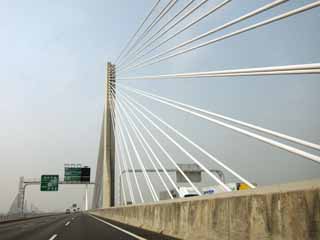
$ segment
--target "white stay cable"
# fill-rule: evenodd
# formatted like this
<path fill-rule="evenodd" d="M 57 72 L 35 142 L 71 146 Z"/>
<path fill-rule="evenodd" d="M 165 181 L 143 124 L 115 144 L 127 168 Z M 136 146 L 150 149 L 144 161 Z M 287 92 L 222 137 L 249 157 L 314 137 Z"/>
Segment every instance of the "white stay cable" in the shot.
<path fill-rule="evenodd" d="M 142 121 L 137 115 L 132 112 L 136 119 L 139 119 L 139 121 L 143 127 L 144 129 L 157 145 L 170 161 L 176 168 L 179 172 L 185 179 L 196 192 L 200 195 L 201 195 L 201 193 L 188 177 L 174 160 L 173 158 L 154 136 L 150 131 L 150 130 L 143 125 Z M 183 197 L 178 188 L 177 192 L 178 191 L 180 197 Z M 147 117 L 143 115 L 144 119 L 145 118 L 149 121 Z"/>
<path fill-rule="evenodd" d="M 240 180 L 245 183 L 252 188 L 255 188 L 255 186 L 249 182 L 249 181 L 242 177 L 237 173 L 229 167 L 223 163 L 211 154 L 194 142 L 187 137 L 179 131 L 152 112 L 136 101 L 130 97 L 129 96 L 123 97 L 127 99 L 127 101 L 129 100 L 137 105 L 145 111 L 149 113 L 151 115 L 170 129 L 182 138 L 200 151 L 216 163 L 225 169 Z M 222 185 L 224 185 L 223 184 L 221 180 L 217 182 Z M 207 171 L 206 172 L 209 174 Z"/>
<path fill-rule="evenodd" d="M 143 45 L 138 49 L 135 51 L 134 58 L 136 60 L 140 59 L 143 56 L 139 57 L 138 58 L 138 54 L 139 54 L 142 52 L 152 44 L 156 41 L 163 36 L 172 29 L 189 16 L 203 5 L 209 1 L 207 0 L 203 0 L 200 2 L 194 7 L 186 13 L 170 26 L 157 37 L 153 40 L 151 39 L 158 34 L 159 31 L 147 40 L 144 45 Z M 127 61 L 129 62 L 119 69 L 125 68 L 130 65 L 133 61 L 132 59 Z M 143 57 L 145 55 L 144 53 Z M 193 2 L 192 0 L 191 2 Z M 151 40 L 153 41 L 150 41 Z"/>
<path fill-rule="evenodd" d="M 154 19 L 140 36 L 131 47 L 130 47 L 125 56 L 125 57 L 122 59 L 126 61 L 126 59 L 125 58 L 131 55 L 131 51 L 145 38 L 156 24 L 166 15 L 177 2 L 179 0 L 170 0 L 160 12 L 156 18 L 154 18 Z M 121 65 L 123 61 L 121 63 L 121 61 L 117 64 L 120 65 Z"/>
<path fill-rule="evenodd" d="M 268 129 L 252 124 L 245 122 L 229 117 L 216 113 L 205 110 L 201 108 L 192 106 L 188 104 L 183 103 L 167 98 L 163 97 L 153 94 L 140 90 L 135 89 L 135 90 L 140 92 L 165 101 L 192 109 L 206 114 L 226 120 L 255 130 L 275 136 L 295 143 L 303 145 L 303 146 L 312 148 L 316 150 L 320 150 L 320 145 L 304 140 L 297 138 L 278 132 Z"/>
<path fill-rule="evenodd" d="M 121 59 L 122 55 L 125 51 L 130 45 L 132 41 L 136 36 L 141 29 L 145 23 L 149 18 L 157 6 L 160 2 L 160 0 L 157 0 L 151 9 L 148 14 L 140 25 L 137 30 L 130 39 L 122 50 L 117 58 L 116 57 L 115 63 L 117 64 L 120 59 Z"/>
<path fill-rule="evenodd" d="M 125 170 L 127 173 L 129 169 L 128 168 L 124 158 L 121 158 L 122 154 L 121 153 L 121 149 L 117 140 L 119 140 L 119 137 L 114 126 L 115 126 L 113 121 L 113 126 L 115 138 L 115 141 L 116 149 L 119 149 L 119 155 L 116 155 L 116 160 L 119 161 L 122 159 L 122 162 Z M 131 182 L 127 174 L 125 174 L 127 184 L 129 191 L 130 199 L 132 203 L 134 203 L 136 202 L 134 196 L 132 188 Z M 121 167 L 120 161 L 119 163 L 120 167 Z M 124 189 L 123 187 L 122 185 L 122 189 Z M 122 172 L 121 170 L 121 172 L 120 175 Z M 123 180 L 122 183 L 123 185 Z"/>
<path fill-rule="evenodd" d="M 127 101 L 131 106 L 142 115 L 157 129 L 169 140 L 175 145 L 185 154 L 201 168 L 206 172 L 211 174 L 210 176 L 212 177 L 224 187 L 226 191 L 231 191 L 218 177 L 213 174 L 203 165 L 191 154 L 183 147 L 176 141 L 171 137 L 162 129 L 152 120 L 147 116 L 139 109 L 134 105 L 131 105 L 132 103 L 129 101 Z M 202 194 L 200 192 L 196 192 L 200 195 Z M 122 93 L 121 96 L 123 97 Z"/>
<path fill-rule="evenodd" d="M 217 77 L 244 76 L 250 76 L 273 75 L 277 75 L 300 74 L 320 74 L 320 63 L 312 63 L 310 64 L 289 65 L 281 66 L 276 66 L 253 68 L 247 68 L 237 69 L 223 70 L 200 72 L 180 73 L 174 74 L 152 75 L 147 76 L 127 77 L 118 78 L 118 80 L 134 80 L 157 79 L 163 79 L 184 78 L 182 79 L 189 78 Z"/>
<path fill-rule="evenodd" d="M 124 87 L 124 89 L 126 89 L 131 92 L 133 92 L 137 94 L 162 103 L 172 107 L 199 117 L 207 120 L 235 131 L 243 134 L 247 136 L 252 137 L 258 140 L 269 144 L 279 148 L 300 156 L 318 163 L 320 163 L 320 157 L 315 155 L 287 145 L 271 139 L 257 134 L 226 123 L 209 117 L 199 113 L 183 107 L 171 103 L 141 92 L 140 90 L 136 90 L 128 87 Z"/>
<path fill-rule="evenodd" d="M 240 29 L 208 41 L 186 49 L 169 55 L 158 59 L 154 61 L 150 61 L 161 56 L 166 55 L 167 51 L 159 54 L 148 59 L 140 63 L 138 63 L 134 65 L 123 70 L 124 71 L 132 70 L 135 69 L 143 67 L 149 65 L 154 64 L 173 57 L 189 52 L 220 41 L 227 39 L 245 32 L 247 32 L 258 28 L 272 23 L 283 19 L 300 13 L 320 6 L 320 1 L 316 1 L 316 2 L 309 4 L 303 6 L 279 15 L 246 27 Z"/>
<path fill-rule="evenodd" d="M 144 44 L 140 46 L 134 54 L 136 54 L 135 55 L 139 53 L 141 49 L 147 47 L 146 44 L 147 44 L 156 36 L 164 29 L 175 19 L 187 9 L 191 5 L 196 1 L 194 0 L 190 0 L 185 6 L 172 17 L 164 24 L 163 25 L 162 27 L 146 40 Z M 171 28 L 172 24 L 171 26 L 164 31 L 168 31 L 169 28 Z M 209 0 L 204 0 L 207 1 Z M 163 34 L 162 32 L 161 35 Z"/>
<path fill-rule="evenodd" d="M 177 144 L 174 144 L 177 146 L 189 157 L 205 172 L 212 178 L 217 182 L 227 191 L 231 191 L 231 189 L 216 176 L 211 172 L 205 166 L 189 153 L 185 150 L 182 150 L 183 147 L 181 145 Z M 155 118 L 166 126 L 173 131 L 178 135 L 190 143 L 192 142 L 186 137 L 178 131 L 173 128 L 173 127 L 162 120 L 156 116 L 152 114 Z M 126 102 L 135 108 L 133 103 L 127 98 L 124 95 L 120 94 Z M 137 105 L 141 107 L 143 105 L 138 104 L 135 102 Z M 197 145 L 193 143 L 194 146 L 199 146 Z M 143 107 L 144 110 L 147 110 L 145 109 L 147 108 Z M 146 112 L 150 113 L 149 111 Z M 250 184 L 251 185 L 253 186 L 254 185 Z"/>
<path fill-rule="evenodd" d="M 119 152 L 118 161 L 121 157 L 124 168 L 125 169 L 127 173 L 129 172 L 129 169 L 127 165 L 126 161 L 124 157 L 121 153 L 123 152 L 122 148 L 119 146 L 123 146 L 121 143 L 121 138 L 119 137 L 118 130 L 117 130 L 114 118 L 114 111 L 115 110 L 111 109 L 111 116 L 114 132 L 115 137 L 115 141 L 116 149 L 119 149 Z M 135 198 L 133 193 L 133 189 L 131 184 L 131 180 L 129 178 L 128 174 L 126 174 L 125 175 L 126 179 L 128 188 L 129 188 L 130 200 L 131 198 L 132 203 L 136 203 Z M 119 142 L 117 141 L 118 139 L 119 141 Z M 112 107 L 111 104 L 110 106 Z"/>
<path fill-rule="evenodd" d="M 118 100 L 118 104 L 122 107 L 123 111 L 127 118 L 131 127 L 134 131 L 143 149 L 152 165 L 160 179 L 166 190 L 167 191 L 170 198 L 173 199 L 173 197 L 168 186 L 167 185 L 159 172 L 157 167 L 153 161 L 152 158 L 149 153 L 145 146 L 146 145 L 149 150 L 152 154 L 154 157 L 155 155 L 152 149 L 149 145 L 148 143 L 143 136 L 139 129 L 134 122 L 128 113 L 128 109 L 125 108 L 127 107 L 121 106 L 123 104 Z M 165 168 L 163 168 L 164 172 L 167 172 Z M 169 175 L 170 179 L 172 178 Z"/>
<path fill-rule="evenodd" d="M 139 129 L 139 128 L 136 127 L 136 129 L 139 134 L 141 138 L 144 142 L 154 158 L 155 158 L 157 162 L 160 166 L 162 170 L 165 174 L 169 180 L 176 190 L 178 193 L 179 191 L 179 189 L 175 182 L 169 174 L 163 165 L 159 158 L 155 153 L 147 141 L 143 136 L 143 135 Z M 128 107 L 127 103 L 123 103 L 124 105 L 124 109 L 127 109 L 137 121 L 148 133 L 150 136 L 150 132 L 146 128 L 144 124 L 141 120 L 141 119 L 137 117 L 135 113 L 133 112 L 131 108 Z M 169 197 L 170 195 L 172 196 L 170 191 Z M 131 119 L 132 119 L 130 116 L 128 117 Z"/>
<path fill-rule="evenodd" d="M 142 166 L 142 171 L 145 177 L 146 176 L 147 176 L 146 180 L 149 187 L 150 185 L 150 188 L 149 188 L 152 195 L 154 201 L 159 201 L 159 199 L 156 192 L 155 191 L 153 185 L 152 185 L 150 180 L 146 172 L 145 168 L 143 164 L 140 164 L 141 168 Z M 119 110 L 118 113 L 119 111 L 119 116 L 120 116 L 121 112 L 121 111 L 125 113 L 126 116 L 127 114 L 126 112 L 122 110 L 122 106 L 120 106 L 120 104 L 118 100 L 117 101 L 117 102 Z M 111 89 L 111 94 L 112 94 L 114 99 L 115 99 L 115 95 L 112 91 Z M 146 151 L 145 148 L 143 144 L 141 144 L 143 148 L 144 151 Z M 149 156 L 148 152 L 145 153 Z M 119 121 L 121 121 L 120 118 L 120 117 L 119 117 Z M 153 159 L 149 160 L 152 161 L 152 160 Z M 148 181 L 149 179 L 149 183 Z M 130 122 L 129 123 L 130 125 Z"/>
<path fill-rule="evenodd" d="M 119 119 L 119 125 L 124 127 L 125 132 L 126 132 L 132 147 L 133 147 L 134 152 L 136 157 L 137 158 L 139 163 L 142 170 L 142 172 L 147 183 L 147 185 L 154 201 L 159 201 L 159 199 L 157 195 L 153 185 L 147 173 L 143 163 L 140 155 L 132 138 L 131 134 L 128 129 L 121 114 L 120 106 L 118 104 L 118 108 L 115 108 L 115 112 L 118 113 Z M 119 107 L 119 111 L 118 109 Z"/>
<path fill-rule="evenodd" d="M 125 173 L 125 177 L 129 191 L 129 194 L 131 202 L 134 203 L 136 202 L 134 196 L 132 187 L 131 182 L 129 178 L 128 174 Z M 122 171 L 120 160 L 121 156 L 120 154 L 116 156 L 116 160 L 118 161 L 120 170 L 120 175 L 121 177 Z M 121 181 L 122 187 L 123 195 L 125 199 L 125 205 L 127 205 L 126 198 L 126 193 L 125 193 L 123 180 Z M 127 171 L 129 170 L 126 163 L 123 162 L 125 161 L 126 160 L 122 159 L 122 163 L 123 163 L 125 172 L 129 172 Z M 116 145 L 119 145 L 117 142 Z M 119 147 L 118 148 L 119 150 Z"/>
<path fill-rule="evenodd" d="M 124 205 L 127 205 L 127 200 L 126 193 L 125 191 L 123 182 L 121 178 L 119 179 L 121 179 L 121 183 L 119 184 L 121 184 L 122 194 L 124 198 Z M 122 168 L 120 162 L 120 160 L 118 154 L 115 154 L 115 161 L 117 161 L 118 165 L 119 172 L 119 176 L 121 176 L 122 172 Z M 120 205 L 122 204 L 120 201 Z M 120 196 L 119 199 L 121 199 Z"/>
<path fill-rule="evenodd" d="M 164 52 L 160 55 L 157 55 L 157 57 L 162 56 L 173 51 L 183 47 L 212 34 L 222 30 L 242 21 L 259 14 L 263 12 L 279 5 L 283 3 L 289 1 L 287 0 L 277 0 L 270 3 L 269 3 L 257 9 L 239 17 L 224 24 L 210 30 L 200 35 L 175 46 Z M 135 62 L 158 48 L 170 40 L 176 35 L 174 33 L 173 35 L 169 37 L 142 55 L 135 58 L 134 61 L 131 61 L 129 65 L 128 63 L 126 66 L 127 68 L 132 62 Z"/>
<path fill-rule="evenodd" d="M 196 24 L 207 17 L 221 8 L 233 0 L 224 0 L 224 1 L 210 9 L 210 10 L 206 12 L 181 29 L 177 31 L 169 37 L 167 38 L 159 44 L 157 45 L 146 53 L 131 61 L 131 63 L 136 61 L 139 57 L 139 59 L 153 51 L 161 46 L 165 43 L 182 33 Z M 205 3 L 208 1 L 202 1 L 192 10 L 190 14 L 199 8 Z M 129 64 L 124 68 L 125 71 L 126 70 Z M 155 40 L 151 42 L 153 43 Z M 123 69 L 119 69 L 122 71 Z"/>
<path fill-rule="evenodd" d="M 133 174 L 138 191 L 140 198 L 142 203 L 144 203 L 144 200 L 140 186 L 137 178 L 136 173 L 134 170 L 135 169 L 132 161 L 128 146 L 126 139 L 124 136 L 124 135 L 121 124 L 117 124 L 116 126 L 117 128 L 117 132 L 121 133 L 120 134 L 120 138 L 124 146 L 126 154 L 129 160 L 130 165 L 133 172 Z M 115 105 L 113 104 L 112 110 L 114 118 L 115 118 Z"/>
<path fill-rule="evenodd" d="M 121 176 L 122 172 L 122 168 L 119 157 L 121 149 L 120 149 L 116 147 L 115 148 L 115 160 L 118 164 L 119 176 Z M 124 187 L 123 181 L 121 179 L 120 185 L 121 183 L 122 195 L 124 198 L 124 204 L 127 205 L 127 199 Z M 112 114 L 111 116 L 111 120 L 114 131 L 115 131 L 114 124 L 114 120 Z M 113 132 L 114 134 L 114 140 L 116 146 L 116 141 L 117 141 L 115 132 Z M 121 200 L 121 198 L 119 195 L 119 200 Z M 120 201 L 119 201 L 121 206 L 122 202 Z M 132 199 L 131 200 L 132 202 Z"/>

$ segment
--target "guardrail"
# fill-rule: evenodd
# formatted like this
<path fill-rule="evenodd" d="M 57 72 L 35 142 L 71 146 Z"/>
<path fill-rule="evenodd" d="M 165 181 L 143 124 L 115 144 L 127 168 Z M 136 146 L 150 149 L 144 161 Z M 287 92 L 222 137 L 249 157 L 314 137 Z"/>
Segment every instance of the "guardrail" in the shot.
<path fill-rule="evenodd" d="M 12 222 L 26 220 L 36 218 L 44 217 L 61 214 L 62 213 L 48 213 L 40 214 L 30 213 L 28 214 L 23 214 L 25 215 L 18 214 L 4 215 L 0 215 L 0 224 Z"/>

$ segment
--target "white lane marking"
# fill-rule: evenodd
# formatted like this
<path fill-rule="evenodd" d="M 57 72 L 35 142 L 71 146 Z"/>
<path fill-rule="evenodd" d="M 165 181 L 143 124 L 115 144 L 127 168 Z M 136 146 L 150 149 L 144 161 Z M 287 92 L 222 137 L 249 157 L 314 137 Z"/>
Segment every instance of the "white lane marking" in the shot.
<path fill-rule="evenodd" d="M 94 216 L 90 215 L 88 215 L 95 219 L 112 227 L 127 234 L 140 240 L 147 240 L 147 239 L 137 235 L 133 233 L 129 232 L 126 230 L 112 224 L 98 218 Z"/>
<path fill-rule="evenodd" d="M 51 237 L 49 240 L 53 240 L 59 235 L 55 234 L 52 236 Z"/>
<path fill-rule="evenodd" d="M 69 221 L 64 225 L 67 226 L 70 224 L 70 221 Z"/>

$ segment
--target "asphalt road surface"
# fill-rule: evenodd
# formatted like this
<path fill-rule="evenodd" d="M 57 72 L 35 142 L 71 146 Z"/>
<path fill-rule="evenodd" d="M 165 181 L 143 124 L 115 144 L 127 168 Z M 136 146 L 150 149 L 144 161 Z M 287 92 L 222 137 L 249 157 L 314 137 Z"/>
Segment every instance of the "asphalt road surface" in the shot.
<path fill-rule="evenodd" d="M 81 240 L 101 240 L 99 239 L 108 240 L 138 240 L 151 239 L 158 240 L 168 240 L 175 239 L 169 237 L 139 229 L 131 226 L 114 222 L 109 220 L 101 219 L 82 213 L 77 213 L 73 214 L 64 214 L 21 221 L 8 223 L 4 223 L 0 224 L 0 240 L 17 240 L 21 239 L 26 240 L 74 240 L 72 239 Z"/>

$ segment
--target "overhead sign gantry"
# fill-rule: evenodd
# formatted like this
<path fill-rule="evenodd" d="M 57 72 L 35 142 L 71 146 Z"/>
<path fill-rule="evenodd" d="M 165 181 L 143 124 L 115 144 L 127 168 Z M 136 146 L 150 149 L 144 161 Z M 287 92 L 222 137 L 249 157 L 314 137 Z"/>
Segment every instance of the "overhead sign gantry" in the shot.
<path fill-rule="evenodd" d="M 95 183 L 90 181 L 90 168 L 86 166 L 82 168 L 81 164 L 65 164 L 64 180 L 60 180 L 58 174 L 53 174 L 41 175 L 41 179 L 33 179 L 25 180 L 22 176 L 20 179 L 18 198 L 18 208 L 23 216 L 24 211 L 25 193 L 26 187 L 30 185 L 40 185 L 40 191 L 45 192 L 52 192 L 59 191 L 59 185 L 63 184 L 64 185 L 86 185 L 85 192 L 85 210 L 88 210 L 88 185 L 94 185 Z"/>

